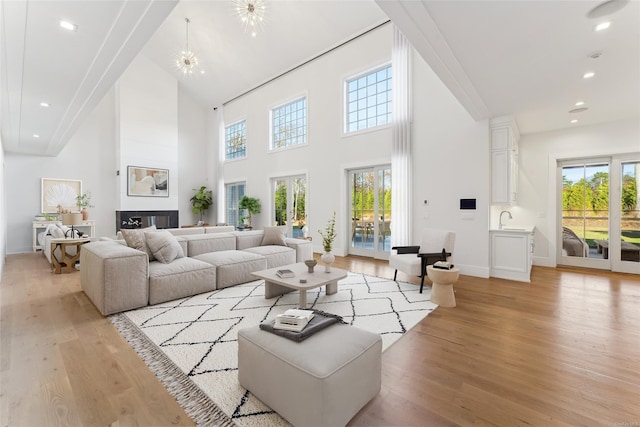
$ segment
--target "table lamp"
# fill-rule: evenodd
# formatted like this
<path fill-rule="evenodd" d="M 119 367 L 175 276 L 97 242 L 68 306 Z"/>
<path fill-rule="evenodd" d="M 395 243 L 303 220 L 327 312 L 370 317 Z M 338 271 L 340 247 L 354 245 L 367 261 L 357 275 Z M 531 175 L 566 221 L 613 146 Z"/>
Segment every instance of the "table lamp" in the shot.
<path fill-rule="evenodd" d="M 61 215 L 62 219 L 62 224 L 66 226 L 71 226 L 70 232 L 71 230 L 71 238 L 75 238 L 74 226 L 81 225 L 83 220 L 82 217 L 82 213 L 64 213 Z M 65 238 L 67 238 L 67 233 L 70 231 L 65 232 Z"/>

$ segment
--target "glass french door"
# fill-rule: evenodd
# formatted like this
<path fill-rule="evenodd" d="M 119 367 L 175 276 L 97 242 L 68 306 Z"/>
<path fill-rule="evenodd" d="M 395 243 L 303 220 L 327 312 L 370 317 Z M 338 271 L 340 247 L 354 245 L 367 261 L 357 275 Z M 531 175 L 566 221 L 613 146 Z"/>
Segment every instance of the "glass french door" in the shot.
<path fill-rule="evenodd" d="M 608 159 L 589 162 L 565 162 L 561 168 L 562 183 L 561 248 L 561 264 L 606 269 L 610 269 L 610 262 L 603 252 L 609 250 L 604 248 L 609 239 L 609 185 L 610 167 Z"/>
<path fill-rule="evenodd" d="M 366 256 L 381 259 L 388 259 L 391 239 L 391 170 L 389 166 L 382 166 L 349 171 L 350 216 L 351 220 L 350 235 L 350 246 L 349 253 L 356 255 Z"/>
<path fill-rule="evenodd" d="M 612 188 L 612 200 L 616 200 L 620 211 L 615 221 L 616 227 L 611 231 L 619 238 L 611 240 L 610 250 L 618 255 L 612 258 L 612 269 L 616 271 L 640 274 L 640 155 L 637 156 L 627 156 L 613 163 L 615 173 L 619 180 L 619 184 Z"/>
<path fill-rule="evenodd" d="M 638 193 L 640 169 L 640 158 L 631 156 L 613 156 L 610 158 L 560 162 L 558 170 L 561 188 L 561 229 L 558 236 L 559 264 L 592 268 L 609 269 L 616 271 L 640 273 L 640 207 Z"/>
<path fill-rule="evenodd" d="M 287 226 L 287 231 L 286 235 L 294 238 L 301 237 L 305 235 L 307 219 L 306 208 L 307 178 L 301 174 L 300 176 L 293 176 L 276 178 L 272 181 L 274 213 L 273 213 L 274 225 Z"/>

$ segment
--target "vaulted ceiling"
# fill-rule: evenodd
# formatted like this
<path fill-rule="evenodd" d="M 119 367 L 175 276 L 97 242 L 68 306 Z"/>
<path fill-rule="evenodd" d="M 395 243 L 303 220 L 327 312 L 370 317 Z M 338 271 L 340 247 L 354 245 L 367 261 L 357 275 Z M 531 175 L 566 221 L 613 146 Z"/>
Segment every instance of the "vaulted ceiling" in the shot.
<path fill-rule="evenodd" d="M 605 3 L 588 1 L 503 1 L 475 0 L 464 1 L 388 0 L 268 0 L 264 30 L 253 37 L 241 27 L 230 0 L 206 1 L 182 0 L 32 1 L 2 0 L 0 24 L 0 121 L 3 146 L 7 152 L 56 156 L 137 54 L 144 55 L 178 79 L 180 85 L 206 108 L 218 105 L 391 18 L 395 22 L 474 119 L 482 119 L 513 114 L 523 134 L 640 117 L 640 0 L 611 0 Z M 197 53 L 203 73 L 184 79 L 176 72 L 175 59 L 185 45 L 185 18 L 189 18 L 189 47 Z M 58 26 L 61 19 L 77 24 L 77 31 L 67 31 Z M 604 20 L 612 23 L 608 29 L 597 33 L 593 27 Z M 577 113 L 569 113 L 580 100 L 588 110 Z M 596 73 L 592 79 L 581 78 L 588 70 Z"/>

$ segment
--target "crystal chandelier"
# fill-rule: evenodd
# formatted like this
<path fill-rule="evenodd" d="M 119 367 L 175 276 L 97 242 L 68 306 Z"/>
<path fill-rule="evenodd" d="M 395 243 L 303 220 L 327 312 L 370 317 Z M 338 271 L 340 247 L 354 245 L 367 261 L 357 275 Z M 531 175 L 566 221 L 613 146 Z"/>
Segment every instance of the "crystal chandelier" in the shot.
<path fill-rule="evenodd" d="M 262 25 L 266 9 L 264 0 L 233 0 L 237 14 L 240 18 L 246 32 L 248 32 L 255 37 L 258 31 L 262 31 Z"/>
<path fill-rule="evenodd" d="M 194 73 L 198 68 L 198 60 L 194 53 L 189 49 L 188 28 L 190 21 L 188 18 L 185 18 L 186 26 L 186 49 L 181 52 L 179 57 L 176 61 L 176 65 L 181 72 L 185 75 L 190 75 Z"/>

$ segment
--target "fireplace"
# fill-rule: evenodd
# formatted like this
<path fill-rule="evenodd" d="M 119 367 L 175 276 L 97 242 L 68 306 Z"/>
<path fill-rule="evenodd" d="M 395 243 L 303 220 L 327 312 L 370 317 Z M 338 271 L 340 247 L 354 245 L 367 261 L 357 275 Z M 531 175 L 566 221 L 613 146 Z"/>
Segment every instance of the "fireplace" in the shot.
<path fill-rule="evenodd" d="M 116 232 L 122 229 L 134 229 L 145 228 L 154 225 L 159 229 L 172 228 L 179 228 L 178 210 L 155 210 L 153 211 L 116 211 Z"/>

